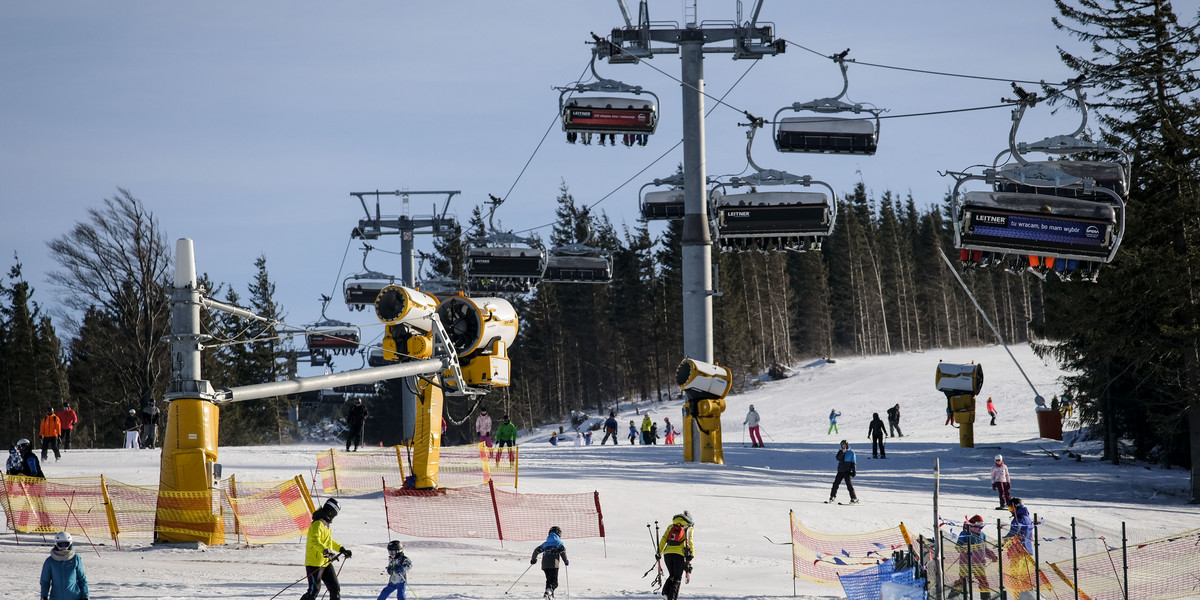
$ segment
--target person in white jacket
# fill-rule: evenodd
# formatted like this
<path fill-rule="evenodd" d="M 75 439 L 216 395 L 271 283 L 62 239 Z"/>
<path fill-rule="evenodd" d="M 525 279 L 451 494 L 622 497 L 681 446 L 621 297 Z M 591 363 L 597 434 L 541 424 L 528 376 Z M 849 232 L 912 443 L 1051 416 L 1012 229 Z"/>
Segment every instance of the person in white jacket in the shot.
<path fill-rule="evenodd" d="M 752 443 L 752 447 L 764 447 L 760 430 L 760 417 L 753 405 L 749 405 L 749 410 L 743 424 L 748 426 Z"/>
<path fill-rule="evenodd" d="M 493 447 L 492 432 L 492 421 L 485 408 L 481 408 L 480 413 L 475 422 L 475 430 L 478 436 L 479 441 L 484 442 L 487 448 Z"/>

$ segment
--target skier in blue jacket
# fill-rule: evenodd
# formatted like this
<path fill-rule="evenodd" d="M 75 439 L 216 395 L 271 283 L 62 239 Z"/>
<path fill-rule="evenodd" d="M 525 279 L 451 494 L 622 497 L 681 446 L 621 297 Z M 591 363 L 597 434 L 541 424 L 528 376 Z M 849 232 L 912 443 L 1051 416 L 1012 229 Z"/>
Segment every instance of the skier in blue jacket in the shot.
<path fill-rule="evenodd" d="M 40 578 L 41 594 L 42 600 L 87 600 L 89 595 L 89 587 L 80 556 L 74 550 L 72 537 L 68 531 L 55 534 L 55 544 L 49 556 L 44 562 Z"/>
<path fill-rule="evenodd" d="M 838 466 L 837 474 L 831 490 L 831 495 L 827 503 L 834 503 L 840 484 L 844 481 L 850 494 L 851 500 L 850 504 L 858 504 L 858 499 L 852 484 L 852 479 L 856 474 L 856 459 L 854 451 L 850 449 L 849 444 L 847 440 L 842 440 L 840 444 L 840 449 L 837 454 Z"/>
<path fill-rule="evenodd" d="M 542 566 L 546 579 L 546 589 L 544 595 L 544 600 L 550 600 L 554 598 L 554 592 L 558 586 L 558 562 L 560 558 L 565 566 L 569 566 L 565 548 L 561 539 L 562 530 L 557 526 L 552 526 L 549 531 L 546 541 L 533 550 L 530 565 L 537 563 L 539 554 L 542 554 Z"/>

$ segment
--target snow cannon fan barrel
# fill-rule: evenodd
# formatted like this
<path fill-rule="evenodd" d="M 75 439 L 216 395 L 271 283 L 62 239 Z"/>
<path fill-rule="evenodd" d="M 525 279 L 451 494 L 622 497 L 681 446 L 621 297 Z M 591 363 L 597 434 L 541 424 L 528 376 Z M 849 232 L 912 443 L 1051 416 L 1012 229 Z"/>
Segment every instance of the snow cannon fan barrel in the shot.
<path fill-rule="evenodd" d="M 492 297 L 468 298 L 462 295 L 446 297 L 437 307 L 437 313 L 446 330 L 450 342 L 462 363 L 463 383 L 472 386 L 495 387 L 509 385 L 511 368 L 506 350 L 516 338 L 519 328 L 519 323 L 516 311 L 507 300 Z M 448 370 L 443 376 L 452 380 L 454 374 Z M 459 382 L 451 382 L 454 386 L 459 386 Z"/>
<path fill-rule="evenodd" d="M 942 362 L 938 364 L 935 379 L 936 388 L 948 397 L 963 395 L 978 395 L 982 388 L 984 378 L 981 365 L 977 364 L 955 364 Z"/>
<path fill-rule="evenodd" d="M 431 332 L 433 328 L 432 320 L 436 314 L 437 300 L 432 296 L 408 287 L 388 285 L 377 295 L 374 305 L 377 317 L 386 324 L 383 344 L 383 359 L 387 362 L 397 362 L 402 354 L 418 359 L 424 359 L 432 356 L 433 344 Z"/>
<path fill-rule="evenodd" d="M 722 399 L 730 392 L 732 382 L 731 371 L 725 367 L 689 358 L 685 358 L 678 367 L 676 375 L 676 381 L 678 385 L 688 396 L 689 400 L 703 400 Z"/>

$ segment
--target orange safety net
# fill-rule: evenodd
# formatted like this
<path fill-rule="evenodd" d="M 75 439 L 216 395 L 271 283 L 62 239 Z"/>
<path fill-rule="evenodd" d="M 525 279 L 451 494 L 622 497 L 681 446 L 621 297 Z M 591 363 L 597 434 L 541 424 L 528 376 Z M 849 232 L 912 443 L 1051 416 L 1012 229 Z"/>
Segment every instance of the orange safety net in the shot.
<path fill-rule="evenodd" d="M 79 535 L 106 534 L 109 530 L 109 515 L 106 509 L 101 477 L 89 477 L 51 480 L 21 476 L 4 476 L 0 502 L 4 510 L 8 527 L 17 532 L 51 534 L 64 530 Z"/>
<path fill-rule="evenodd" d="M 298 476 L 292 480 L 274 484 L 262 491 L 241 497 L 231 495 L 236 490 L 247 491 L 266 484 L 250 484 L 240 483 L 225 491 L 225 497 L 237 519 L 238 531 L 251 544 L 265 544 L 290 540 L 304 535 L 312 521 L 311 514 L 315 509 L 312 500 Z"/>
<path fill-rule="evenodd" d="M 1078 558 L 1074 567 L 1070 559 L 1050 564 L 1050 569 L 1066 584 L 1064 598 L 1073 598 L 1073 580 L 1076 567 L 1078 574 L 1077 584 L 1080 599 L 1101 600 L 1116 600 L 1126 598 L 1124 591 L 1126 575 L 1123 565 L 1128 564 L 1128 598 L 1152 598 L 1164 600 L 1179 598 L 1197 598 L 1200 593 L 1200 528 L 1189 532 L 1129 546 L 1123 555 L 1120 547 Z"/>
<path fill-rule="evenodd" d="M 345 452 L 333 449 L 317 454 L 317 468 L 322 484 L 323 490 L 327 493 L 364 493 L 377 491 L 384 485 L 400 486 L 403 482 L 405 469 L 403 468 L 400 447 L 396 446 L 379 451 Z"/>
<path fill-rule="evenodd" d="M 1039 588 L 1036 578 L 1040 578 L 1040 588 L 1043 596 L 1050 598 L 1057 592 L 1044 572 L 1036 573 L 1034 558 L 1015 537 L 1002 537 L 998 545 L 993 537 L 987 536 L 983 544 L 959 544 L 952 530 L 944 539 L 944 574 L 946 588 L 965 594 L 968 587 L 976 594 L 986 592 L 998 596 L 1003 582 L 1003 589 L 1014 594 Z"/>
<path fill-rule="evenodd" d="M 445 447 L 441 449 L 438 468 L 438 486 L 443 488 L 474 486 L 492 482 L 497 486 L 516 488 L 519 459 L 519 448 L 488 448 L 482 443 L 474 445 Z"/>
<path fill-rule="evenodd" d="M 794 513 L 789 512 L 791 530 L 794 577 L 825 585 L 840 585 L 837 575 L 847 575 L 870 567 L 890 558 L 893 552 L 907 549 L 905 538 L 899 527 L 867 533 L 843 535 L 823 534 L 805 528 L 796 518 Z"/>
<path fill-rule="evenodd" d="M 603 519 L 598 492 L 571 494 L 523 494 L 496 490 L 493 484 L 472 487 L 426 490 L 384 489 L 385 508 L 389 530 L 414 537 L 473 538 L 524 541 L 543 540 L 550 526 L 557 525 L 563 529 L 562 538 L 604 537 Z"/>
<path fill-rule="evenodd" d="M 114 538 L 119 540 L 132 538 L 143 539 L 153 539 L 154 533 L 158 492 L 156 486 L 135 486 L 109 480 L 106 486 L 109 499 L 113 510 L 116 529 L 113 533 Z"/>

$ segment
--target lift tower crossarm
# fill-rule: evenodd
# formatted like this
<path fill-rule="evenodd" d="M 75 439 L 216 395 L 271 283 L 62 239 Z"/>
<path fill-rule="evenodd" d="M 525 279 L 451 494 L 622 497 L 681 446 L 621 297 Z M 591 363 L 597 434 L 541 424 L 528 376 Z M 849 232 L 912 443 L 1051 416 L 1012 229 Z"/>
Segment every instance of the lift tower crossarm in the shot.
<path fill-rule="evenodd" d="M 410 362 L 313 377 L 218 389 L 214 402 L 219 405 L 224 405 L 229 403 L 301 393 L 325 388 L 440 373 L 444 369 L 449 366 L 450 360 L 443 358 Z"/>

